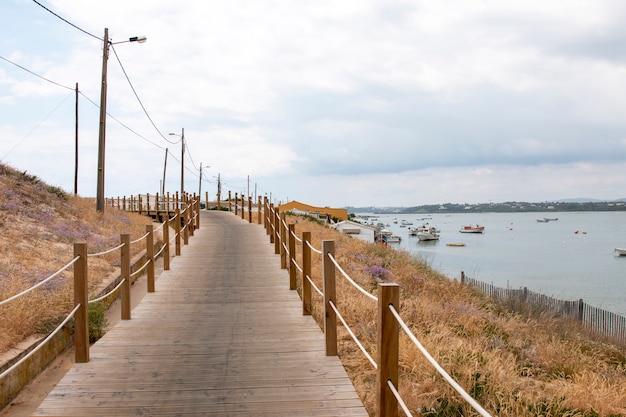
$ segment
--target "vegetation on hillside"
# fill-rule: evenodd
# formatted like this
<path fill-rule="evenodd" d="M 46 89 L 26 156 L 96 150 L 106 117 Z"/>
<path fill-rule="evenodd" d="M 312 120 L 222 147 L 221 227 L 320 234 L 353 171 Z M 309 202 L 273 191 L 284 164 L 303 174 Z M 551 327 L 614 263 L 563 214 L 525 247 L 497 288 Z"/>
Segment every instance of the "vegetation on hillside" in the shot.
<path fill-rule="evenodd" d="M 101 252 L 119 245 L 121 233 L 130 233 L 132 240 L 145 234 L 145 226 L 152 221 L 148 217 L 106 209 L 104 214 L 96 212 L 94 199 L 75 197 L 56 187 L 48 185 L 37 177 L 0 164 L 0 277 L 0 300 L 4 300 L 40 282 L 63 267 L 73 259 L 73 243 L 86 242 L 89 253 Z M 58 277 L 27 295 L 0 307 L 0 354 L 30 336 L 47 330 L 67 316 L 73 306 L 73 281 L 72 268 Z M 89 283 L 91 292 L 114 272 L 119 265 L 119 251 L 104 256 L 89 258 Z M 140 245 L 132 245 L 131 250 L 134 254 L 146 248 Z"/>
<path fill-rule="evenodd" d="M 401 315 L 421 342 L 431 354 L 464 389 L 495 416 L 578 416 L 582 417 L 626 415 L 626 352 L 621 348 L 588 334 L 575 323 L 545 313 L 534 317 L 513 313 L 472 289 L 437 273 L 407 252 L 366 243 L 300 217 L 292 218 L 287 223 L 295 222 L 298 237 L 304 231 L 312 231 L 312 245 L 320 249 L 322 240 L 335 240 L 335 257 L 346 272 L 364 288 L 374 293 L 380 282 L 395 282 L 401 285 Z M 400 351 L 401 371 L 400 392 L 414 415 L 433 416 L 477 415 L 439 375 L 407 337 L 402 334 Z M 348 322 L 368 351 L 376 358 L 376 305 L 357 291 L 338 275 L 338 305 Z M 346 332 L 342 329 L 339 354 L 370 414 L 375 416 L 375 371 Z M 323 314 L 320 297 L 316 295 L 314 316 L 323 328 Z M 318 258 L 312 275 L 320 289 L 322 274 Z"/>

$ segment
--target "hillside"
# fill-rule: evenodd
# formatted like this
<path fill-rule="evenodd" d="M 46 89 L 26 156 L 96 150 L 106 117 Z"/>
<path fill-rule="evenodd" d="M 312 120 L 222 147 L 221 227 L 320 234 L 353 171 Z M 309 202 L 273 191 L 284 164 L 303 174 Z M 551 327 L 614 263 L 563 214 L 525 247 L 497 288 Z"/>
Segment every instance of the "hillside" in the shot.
<path fill-rule="evenodd" d="M 100 252 L 119 245 L 121 233 L 130 233 L 133 240 L 145 234 L 145 226 L 152 220 L 142 216 L 107 209 L 104 214 L 95 211 L 95 199 L 76 197 L 55 186 L 51 186 L 34 176 L 0 164 L 0 266 L 0 301 L 28 288 L 46 278 L 71 261 L 73 257 L 73 243 L 86 241 L 89 253 Z M 71 268 L 56 279 L 28 295 L 1 307 L 0 322 L 0 355 L 40 329 L 44 331 L 70 312 L 72 304 L 72 277 Z M 115 253 L 104 257 L 89 258 L 89 288 L 94 288 L 114 272 L 119 261 L 119 254 Z M 135 253 L 143 249 L 133 244 Z"/>

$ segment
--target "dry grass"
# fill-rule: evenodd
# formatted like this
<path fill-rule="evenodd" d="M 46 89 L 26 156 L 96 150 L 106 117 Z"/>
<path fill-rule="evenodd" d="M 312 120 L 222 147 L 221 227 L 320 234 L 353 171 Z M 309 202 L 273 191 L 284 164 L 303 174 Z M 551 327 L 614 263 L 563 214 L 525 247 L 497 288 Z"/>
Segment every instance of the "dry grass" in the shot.
<path fill-rule="evenodd" d="M 0 165 L 0 272 L 0 301 L 24 290 L 41 281 L 60 269 L 73 259 L 73 243 L 86 241 L 89 253 L 100 252 L 119 245 L 121 233 L 130 233 L 132 240 L 145 234 L 145 225 L 151 223 L 151 218 L 107 209 L 104 214 L 95 211 L 95 200 L 69 196 L 61 189 L 47 185 L 34 176 Z M 0 354 L 31 335 L 48 330 L 71 310 L 73 303 L 72 268 L 63 274 L 36 290 L 0 308 Z M 119 251 L 102 257 L 89 257 L 89 284 L 91 291 L 111 276 L 119 265 Z M 136 243 L 131 249 L 134 255 L 146 248 Z"/>
<path fill-rule="evenodd" d="M 304 231 L 312 231 L 312 244 L 319 249 L 323 240 L 335 240 L 335 257 L 350 276 L 366 289 L 375 292 L 379 282 L 395 282 L 401 285 L 401 315 L 423 345 L 457 382 L 495 416 L 614 416 L 626 414 L 626 352 L 619 347 L 594 339 L 574 323 L 550 316 L 531 318 L 510 312 L 470 288 L 440 275 L 408 253 L 366 243 L 299 217 L 288 217 L 287 223 L 295 222 L 298 237 Z M 401 336 L 400 392 L 414 415 L 449 416 L 476 415 L 452 388 L 448 386 L 407 337 Z M 356 291 L 338 275 L 337 291 L 339 309 L 369 352 L 376 358 L 376 304 Z M 375 371 L 344 330 L 340 326 L 340 357 L 370 414 L 375 416 Z M 316 284 L 321 285 L 320 255 L 313 254 L 313 277 Z M 314 293 L 314 316 L 321 326 L 323 313 L 319 296 Z"/>

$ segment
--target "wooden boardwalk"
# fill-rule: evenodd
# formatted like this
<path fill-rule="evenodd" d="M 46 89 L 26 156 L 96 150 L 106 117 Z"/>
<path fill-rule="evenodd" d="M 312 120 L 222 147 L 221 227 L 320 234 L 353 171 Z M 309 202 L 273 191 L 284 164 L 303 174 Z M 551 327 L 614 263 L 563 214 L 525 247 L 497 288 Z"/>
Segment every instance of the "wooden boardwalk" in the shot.
<path fill-rule="evenodd" d="M 182 256 L 172 259 L 171 270 L 160 273 L 154 293 L 148 293 L 132 313 L 132 319 L 119 322 L 91 348 L 90 362 L 75 365 L 42 403 L 34 415 L 46 416 L 368 416 L 338 358 L 325 356 L 323 332 L 310 316 L 302 316 L 302 306 L 297 292 L 289 290 L 287 271 L 280 269 L 280 262 L 262 226 L 250 224 L 228 212 L 201 211 L 201 227 L 182 249 Z"/>

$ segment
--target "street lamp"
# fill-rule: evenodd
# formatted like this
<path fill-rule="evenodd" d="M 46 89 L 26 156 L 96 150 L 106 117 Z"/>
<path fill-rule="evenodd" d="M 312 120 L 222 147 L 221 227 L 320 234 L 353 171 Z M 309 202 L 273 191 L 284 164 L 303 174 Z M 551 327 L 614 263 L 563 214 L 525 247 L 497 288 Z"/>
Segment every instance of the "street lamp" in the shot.
<path fill-rule="evenodd" d="M 134 42 L 143 43 L 148 39 L 144 36 L 132 37 L 125 41 L 113 43 L 108 39 L 108 28 L 105 28 L 103 42 L 104 42 L 103 51 L 102 74 L 100 109 L 99 141 L 98 146 L 98 161 L 97 186 L 96 209 L 100 212 L 104 212 L 104 182 L 105 160 L 105 146 L 106 124 L 107 81 L 107 68 L 110 45 L 115 44 L 129 42 Z"/>
<path fill-rule="evenodd" d="M 174 136 L 180 136 L 181 138 L 181 145 L 182 143 L 181 152 L 181 193 L 180 198 L 184 200 L 184 155 L 185 151 L 184 132 L 184 128 L 182 128 L 181 136 L 175 133 L 169 133 L 169 135 Z"/>
<path fill-rule="evenodd" d="M 200 163 L 200 167 L 199 184 L 199 189 L 198 194 L 201 200 L 201 190 L 202 172 L 202 167 L 203 169 L 202 163 Z M 210 168 L 210 166 L 206 165 L 208 166 L 204 166 L 204 168 Z M 207 203 L 208 205 L 208 200 Z"/>

